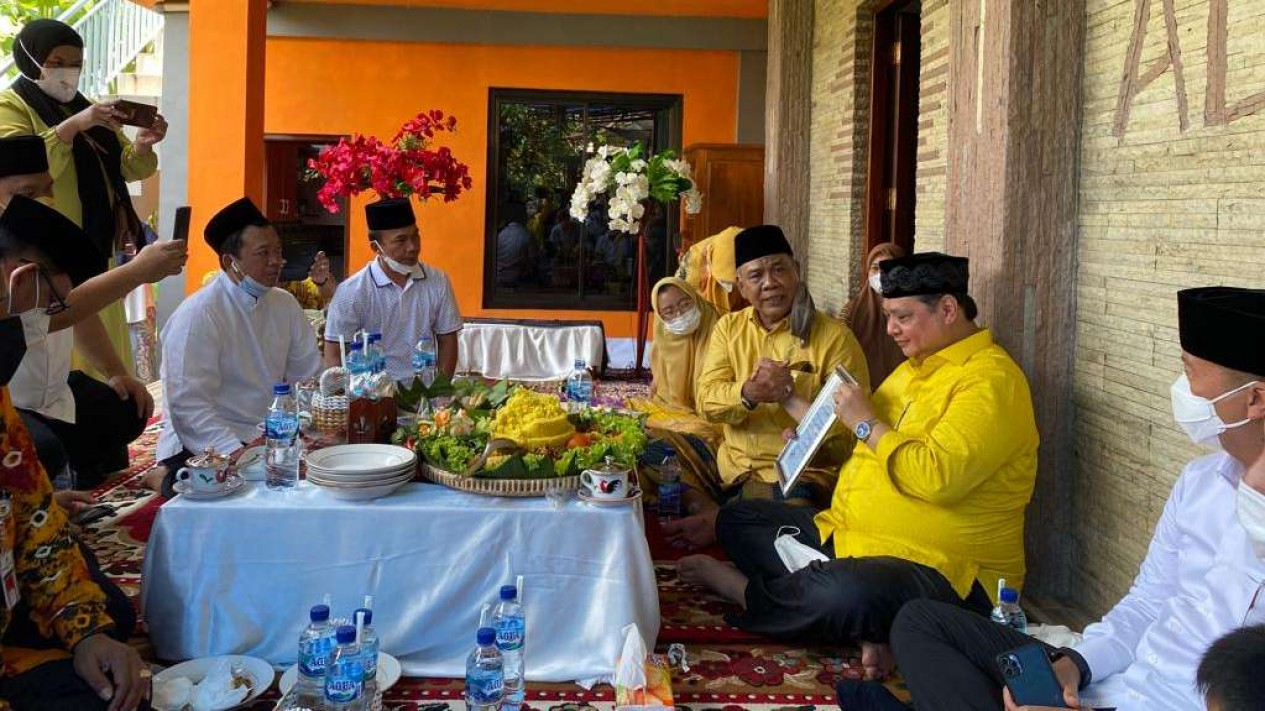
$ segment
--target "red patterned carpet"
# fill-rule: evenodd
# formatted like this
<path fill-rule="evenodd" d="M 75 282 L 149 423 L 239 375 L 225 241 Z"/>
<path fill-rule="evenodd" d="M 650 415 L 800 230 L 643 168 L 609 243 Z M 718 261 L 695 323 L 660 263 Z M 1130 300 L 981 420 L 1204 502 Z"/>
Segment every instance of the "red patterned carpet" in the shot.
<path fill-rule="evenodd" d="M 699 589 L 683 585 L 675 575 L 676 552 L 664 545 L 658 534 L 657 521 L 648 516 L 651 551 L 655 553 L 662 622 L 657 648 L 663 653 L 672 642 L 686 647 L 689 672 L 674 671 L 673 686 L 678 708 L 694 711 L 732 711 L 739 709 L 806 711 L 838 708 L 833 699 L 834 682 L 860 668 L 855 650 L 793 647 L 753 636 L 727 624 L 723 616 L 734 607 Z M 84 536 L 98 553 L 105 571 L 134 597 L 138 594 L 145 543 L 162 500 L 139 487 L 140 475 L 152 465 L 154 444 L 159 426 L 154 426 L 134 445 L 132 472 L 97 491 L 102 500 L 115 506 L 115 515 L 88 526 Z M 386 709 L 439 711 L 464 709 L 461 680 L 404 679 L 386 694 Z M 571 684 L 528 684 L 528 707 L 535 710 L 565 711 L 613 707 L 613 689 L 604 685 L 588 691 Z M 252 711 L 272 709 L 276 690 L 253 706 Z M 619 383 L 609 389 L 625 395 L 637 389 L 637 384 Z M 133 641 L 148 658 L 154 659 L 146 638 L 142 636 Z"/>

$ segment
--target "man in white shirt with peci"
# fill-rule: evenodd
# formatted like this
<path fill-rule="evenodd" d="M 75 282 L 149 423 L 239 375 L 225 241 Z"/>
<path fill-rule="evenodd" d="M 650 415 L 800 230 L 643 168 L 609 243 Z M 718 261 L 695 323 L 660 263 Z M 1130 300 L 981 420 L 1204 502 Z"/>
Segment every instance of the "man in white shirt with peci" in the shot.
<path fill-rule="evenodd" d="M 412 356 L 417 343 L 427 335 L 436 342 L 438 369 L 451 378 L 457 366 L 459 333 L 463 324 L 449 278 L 443 271 L 420 262 L 420 233 L 408 198 L 391 198 L 366 205 L 366 214 L 370 239 L 376 255 L 371 262 L 339 286 L 328 308 L 326 324 L 324 358 L 327 366 L 338 365 L 340 360 L 339 337 L 349 341 L 359 331 L 382 334 L 382 346 L 386 355 L 386 371 L 395 381 L 408 381 L 412 376 Z"/>

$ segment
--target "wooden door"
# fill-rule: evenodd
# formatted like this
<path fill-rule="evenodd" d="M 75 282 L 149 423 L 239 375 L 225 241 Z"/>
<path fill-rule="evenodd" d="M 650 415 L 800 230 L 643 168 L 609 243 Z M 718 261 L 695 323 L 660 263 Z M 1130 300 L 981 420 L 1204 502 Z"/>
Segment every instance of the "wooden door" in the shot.
<path fill-rule="evenodd" d="M 876 10 L 874 23 L 868 164 L 865 208 L 866 252 L 881 243 L 893 242 L 911 252 L 914 246 L 914 213 L 916 193 L 917 135 L 920 47 L 920 3 L 916 0 L 894 0 Z"/>
<path fill-rule="evenodd" d="M 759 145 L 719 144 L 694 144 L 684 151 L 685 158 L 691 165 L 694 177 L 704 197 L 702 211 L 696 215 L 684 215 L 681 232 L 681 249 L 685 248 L 697 241 L 717 233 L 732 225 L 743 227 L 759 224 L 763 221 L 764 205 L 764 147 Z"/>

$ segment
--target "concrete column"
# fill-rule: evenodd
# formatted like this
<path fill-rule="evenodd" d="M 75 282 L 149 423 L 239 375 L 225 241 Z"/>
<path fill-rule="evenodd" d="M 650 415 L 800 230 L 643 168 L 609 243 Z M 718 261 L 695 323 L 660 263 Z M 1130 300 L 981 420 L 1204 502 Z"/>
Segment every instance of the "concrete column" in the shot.
<path fill-rule="evenodd" d="M 197 289 L 206 271 L 218 268 L 217 258 L 201 238 L 204 225 L 215 211 L 246 194 L 262 206 L 264 179 L 263 121 L 267 0 L 217 0 L 191 3 L 189 17 L 188 67 L 189 85 L 188 197 L 192 210 L 189 266 L 185 277 L 188 290 Z"/>
<path fill-rule="evenodd" d="M 809 213 L 808 206 L 810 167 L 809 153 L 812 75 L 813 3 L 802 0 L 769 0 L 767 80 L 765 119 L 765 221 L 781 226 L 797 255 L 803 258 L 807 248 Z"/>
<path fill-rule="evenodd" d="M 1036 497 L 1027 512 L 1029 586 L 1042 594 L 1064 597 L 1070 589 L 1072 538 L 1076 525 L 1073 509 L 1072 393 L 1078 156 L 1085 15 L 1083 0 L 1038 3 L 1031 0 L 973 0 L 951 3 L 947 217 L 946 252 L 971 257 L 971 290 L 980 305 L 980 320 L 1023 367 L 1029 379 L 1042 440 Z"/>
<path fill-rule="evenodd" d="M 177 207 L 188 204 L 188 173 L 189 111 L 188 98 L 189 76 L 188 14 L 186 10 L 179 11 L 165 10 L 163 34 L 163 89 L 160 99 L 160 110 L 169 123 L 168 133 L 160 146 L 161 156 L 161 170 L 159 174 L 159 232 L 164 238 L 171 237 L 174 222 L 174 214 Z M 156 323 L 159 331 L 184 296 L 186 277 L 182 274 L 165 279 L 159 284 L 156 308 Z"/>

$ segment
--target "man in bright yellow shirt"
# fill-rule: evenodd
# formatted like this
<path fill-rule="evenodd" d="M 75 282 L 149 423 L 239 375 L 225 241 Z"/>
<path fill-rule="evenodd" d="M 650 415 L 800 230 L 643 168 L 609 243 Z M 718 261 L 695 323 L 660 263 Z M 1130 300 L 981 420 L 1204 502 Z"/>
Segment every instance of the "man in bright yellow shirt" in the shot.
<path fill-rule="evenodd" d="M 921 597 L 960 604 L 987 615 L 998 577 L 1019 588 L 1024 577 L 1023 520 L 1035 484 L 1038 438 L 1027 380 L 1017 364 L 974 321 L 977 307 L 968 295 L 968 260 L 931 253 L 883 262 L 881 279 L 889 331 L 908 358 L 869 399 L 864 389 L 845 385 L 836 397 L 836 415 L 858 437 L 854 452 L 841 471 L 831 507 L 814 517 L 805 511 L 768 502 L 743 502 L 721 509 L 716 533 L 737 570 L 703 555 L 681 560 L 682 578 L 709 586 L 746 607 L 735 621 L 742 628 L 776 637 L 815 637 L 836 643 L 861 643 L 867 676 L 882 677 L 891 667 L 886 645 L 892 620 L 904 602 Z M 785 526 L 798 531 L 795 538 L 821 560 L 791 573 L 773 545 Z"/>
<path fill-rule="evenodd" d="M 826 505 L 841 463 L 851 450 L 851 436 L 840 426 L 831 436 L 811 471 L 800 477 L 798 484 L 783 496 L 774 462 L 784 445 L 783 433 L 793 428 L 834 368 L 841 364 L 865 387 L 869 387 L 866 360 L 859 344 L 848 329 L 814 307 L 782 230 L 769 224 L 744 230 L 734 239 L 737 285 L 751 307 L 722 316 L 714 327 L 698 383 L 696 407 L 705 419 L 723 425 L 723 440 L 717 452 L 717 481 L 701 482 L 687 481 L 686 503 L 693 515 L 664 527 L 669 539 L 681 546 L 699 547 L 715 542 L 715 522 L 719 504 L 735 499 L 772 499 L 819 510 Z"/>

